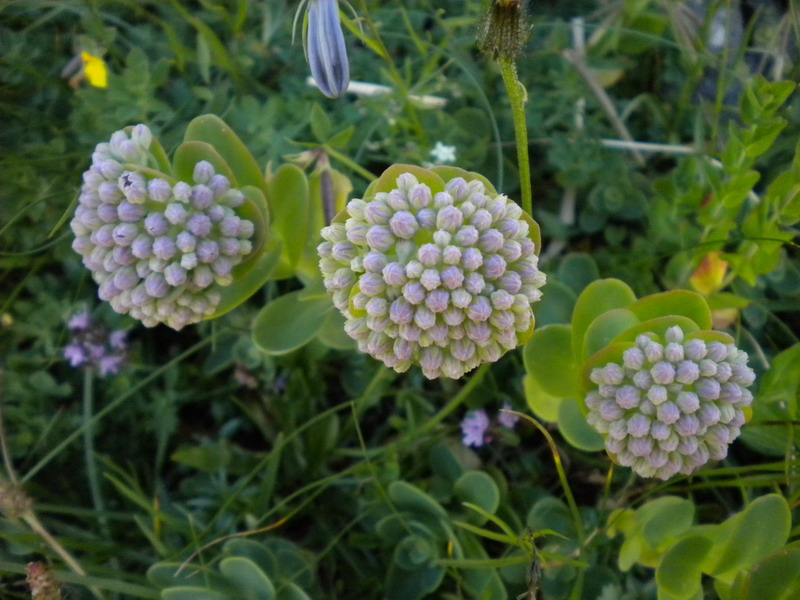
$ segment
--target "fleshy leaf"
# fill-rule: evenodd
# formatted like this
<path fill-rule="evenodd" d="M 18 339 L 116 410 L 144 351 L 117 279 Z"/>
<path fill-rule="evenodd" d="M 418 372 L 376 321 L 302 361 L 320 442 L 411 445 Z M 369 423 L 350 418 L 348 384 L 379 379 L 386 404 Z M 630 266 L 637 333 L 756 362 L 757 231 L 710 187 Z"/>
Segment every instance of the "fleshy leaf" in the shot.
<path fill-rule="evenodd" d="M 618 279 L 602 279 L 594 282 L 586 287 L 578 298 L 573 312 L 572 325 L 572 345 L 574 357 L 580 357 L 583 347 L 585 333 L 594 319 L 605 312 L 619 308 L 626 308 L 636 301 L 635 295 L 628 285 Z"/>
<path fill-rule="evenodd" d="M 597 317 L 590 325 L 585 334 L 583 350 L 581 356 L 585 358 L 591 356 L 602 349 L 613 341 L 622 333 L 639 324 L 639 320 L 636 315 L 627 309 L 622 308 L 609 311 Z"/>
<path fill-rule="evenodd" d="M 190 122 L 185 135 L 185 141 L 201 141 L 212 145 L 228 164 L 235 175 L 240 186 L 251 185 L 259 188 L 266 193 L 264 178 L 260 168 L 252 155 L 240 139 L 227 124 L 214 114 L 208 114 L 196 118 Z"/>
<path fill-rule="evenodd" d="M 327 298 L 315 299 L 303 301 L 300 299 L 301 291 L 296 291 L 277 298 L 266 305 L 257 315 L 253 324 L 253 341 L 264 353 L 276 355 L 288 353 L 302 346 L 315 337 L 324 323 L 329 311 L 335 309 Z"/>
<path fill-rule="evenodd" d="M 602 436 L 593 429 L 586 420 L 580 403 L 575 398 L 566 398 L 559 404 L 558 423 L 559 429 L 563 437 L 573 446 L 584 451 L 598 451 L 604 449 L 604 442 Z"/>
<path fill-rule="evenodd" d="M 550 394 L 543 389 L 537 378 L 530 374 L 526 374 L 523 379 L 526 401 L 532 412 L 539 418 L 549 422 L 557 422 L 560 403 L 564 400 L 562 397 Z"/>
<path fill-rule="evenodd" d="M 531 339 L 525 347 L 523 353 L 524 362 L 527 372 L 537 379 L 543 390 L 552 395 L 560 397 L 575 397 L 578 392 L 578 369 L 574 363 L 572 355 L 571 332 L 571 327 L 567 325 L 556 324 L 546 326 L 535 331 Z"/>
<path fill-rule="evenodd" d="M 697 324 L 699 329 L 710 329 L 712 325 L 711 313 L 707 302 L 700 294 L 687 290 L 674 290 L 651 295 L 643 298 L 631 305 L 629 309 L 643 321 L 660 317 L 675 315 L 684 316 L 692 320 Z"/>
<path fill-rule="evenodd" d="M 308 180 L 304 172 L 294 164 L 283 164 L 270 178 L 268 184 L 269 195 L 273 214 L 273 225 L 272 230 L 283 240 L 284 246 L 280 275 L 291 276 L 307 244 L 309 233 L 309 189 Z"/>
<path fill-rule="evenodd" d="M 241 186 L 229 165 L 213 146 L 207 143 L 199 141 L 188 141 L 179 145 L 174 154 L 173 161 L 175 175 L 182 181 L 192 184 L 195 165 L 201 161 L 208 161 L 214 168 L 215 172 L 224 176 L 229 180 L 232 188 L 237 188 Z"/>

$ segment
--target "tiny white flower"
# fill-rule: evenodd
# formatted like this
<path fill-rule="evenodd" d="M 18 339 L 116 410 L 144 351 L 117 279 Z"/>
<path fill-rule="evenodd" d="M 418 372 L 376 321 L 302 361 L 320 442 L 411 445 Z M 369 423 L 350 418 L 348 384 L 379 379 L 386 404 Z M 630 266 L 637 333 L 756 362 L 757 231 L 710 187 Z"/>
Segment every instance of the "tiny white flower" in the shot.
<path fill-rule="evenodd" d="M 435 146 L 430 152 L 430 154 L 434 159 L 436 164 L 446 164 L 455 162 L 456 158 L 456 147 L 443 144 L 441 141 L 438 141 Z"/>

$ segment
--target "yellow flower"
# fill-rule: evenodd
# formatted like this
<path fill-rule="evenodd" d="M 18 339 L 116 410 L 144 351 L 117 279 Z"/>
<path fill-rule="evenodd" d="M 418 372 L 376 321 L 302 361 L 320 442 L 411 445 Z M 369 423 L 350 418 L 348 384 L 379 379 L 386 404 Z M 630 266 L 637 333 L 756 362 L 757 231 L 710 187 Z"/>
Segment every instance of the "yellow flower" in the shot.
<path fill-rule="evenodd" d="M 720 251 L 712 251 L 704 256 L 699 266 L 690 277 L 690 285 L 697 291 L 705 296 L 709 296 L 721 289 L 728 265 L 727 261 L 722 260 Z"/>
<path fill-rule="evenodd" d="M 107 68 L 103 59 L 92 55 L 85 51 L 81 53 L 81 58 L 84 64 L 84 73 L 90 85 L 100 88 L 107 88 Z"/>

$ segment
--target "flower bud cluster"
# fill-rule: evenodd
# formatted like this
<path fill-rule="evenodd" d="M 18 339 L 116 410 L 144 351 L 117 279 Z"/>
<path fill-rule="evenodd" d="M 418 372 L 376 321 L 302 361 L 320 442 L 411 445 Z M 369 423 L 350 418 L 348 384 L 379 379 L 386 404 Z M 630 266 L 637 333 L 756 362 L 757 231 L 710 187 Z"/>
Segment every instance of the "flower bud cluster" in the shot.
<path fill-rule="evenodd" d="M 401 373 L 417 362 L 427 378 L 445 377 L 458 378 L 482 362 L 493 362 L 518 344 L 517 335 L 529 331 L 533 324 L 531 303 L 539 300 L 546 276 L 538 270 L 538 258 L 520 207 L 503 195 L 491 195 L 482 182 L 455 178 L 448 182 L 444 191 L 433 195 L 430 188 L 407 172 L 397 178 L 393 191 L 376 193 L 372 200 L 352 199 L 347 206 L 348 220 L 322 229 L 323 243 L 318 246 L 325 286 L 333 295 L 334 303 L 346 318 L 346 332 L 357 341 L 359 348 Z"/>
<path fill-rule="evenodd" d="M 130 315 L 150 327 L 162 322 L 177 330 L 213 314 L 221 296 L 212 284 L 229 285 L 232 281 L 232 270 L 252 249 L 253 223 L 238 216 L 235 209 L 244 202 L 243 193 L 232 188 L 227 177 L 216 173 L 210 163 L 202 161 L 195 166 L 192 183 L 151 176 L 144 168 L 153 167 L 150 149 L 152 134 L 145 125 L 136 125 L 129 136 L 123 131 L 114 132 L 109 143 L 101 143 L 96 147 L 90 169 L 85 172 L 79 202 L 71 227 L 76 237 L 73 246 L 99 285 L 98 297 L 109 302 L 117 312 Z"/>
<path fill-rule="evenodd" d="M 590 379 L 597 387 L 588 393 L 585 401 L 589 410 L 588 423 L 604 437 L 606 450 L 622 465 L 632 467 L 640 476 L 666 479 L 678 473 L 690 474 L 710 460 L 721 460 L 727 455 L 728 445 L 738 436 L 745 421 L 744 409 L 752 404 L 753 394 L 747 389 L 755 379 L 754 371 L 747 366 L 748 355 L 731 344 L 693 339 L 686 341 L 681 327 L 673 326 L 666 333 L 664 343 L 653 333 L 638 336 L 634 346 L 623 352 L 623 364 L 611 363 L 591 371 Z"/>

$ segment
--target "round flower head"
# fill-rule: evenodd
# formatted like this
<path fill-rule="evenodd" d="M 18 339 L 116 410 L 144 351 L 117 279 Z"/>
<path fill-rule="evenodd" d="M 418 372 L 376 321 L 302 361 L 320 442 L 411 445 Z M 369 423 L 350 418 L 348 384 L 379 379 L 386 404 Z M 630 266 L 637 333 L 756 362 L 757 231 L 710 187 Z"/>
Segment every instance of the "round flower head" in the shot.
<path fill-rule="evenodd" d="M 151 152 L 153 137 L 146 125 L 136 125 L 131 132 L 117 131 L 109 142 L 97 145 L 89 171 L 85 172 L 78 206 L 71 227 L 76 237 L 73 246 L 99 285 L 99 298 L 109 301 L 116 312 L 130 315 L 148 326 L 164 323 L 176 330 L 214 314 L 221 297 L 213 284 L 230 285 L 232 270 L 252 249 L 253 224 L 239 217 L 235 210 L 242 202 L 241 192 L 230 188 L 230 182 L 205 160 L 196 164 L 191 182 L 172 181 L 152 175 L 158 166 Z"/>
<path fill-rule="evenodd" d="M 747 354 L 732 345 L 696 338 L 686 341 L 681 327 L 674 326 L 667 330 L 664 341 L 652 333 L 638 336 L 634 346 L 624 352 L 621 364 L 611 363 L 591 371 L 589 377 L 594 387 L 586 397 L 589 424 L 604 437 L 606 451 L 621 464 L 632 467 L 640 476 L 666 479 L 678 473 L 690 474 L 711 459 L 720 460 L 726 456 L 728 445 L 738 436 L 745 421 L 744 409 L 751 404 L 753 396 L 747 388 L 754 382 L 754 373 L 747 365 Z"/>
<path fill-rule="evenodd" d="M 409 172 L 399 175 L 391 192 L 377 192 L 368 200 L 354 199 L 347 204 L 347 219 L 322 229 L 323 242 L 318 248 L 325 286 L 346 319 L 346 332 L 358 342 L 359 348 L 401 373 L 417 363 L 427 378 L 458 378 L 483 362 L 493 362 L 518 345 L 518 335 L 523 336 L 533 328 L 531 304 L 539 299 L 546 277 L 538 269 L 538 258 L 520 207 L 506 197 L 490 191 L 480 180 L 468 181 L 459 177 L 449 181 L 442 192 L 434 193 Z"/>

